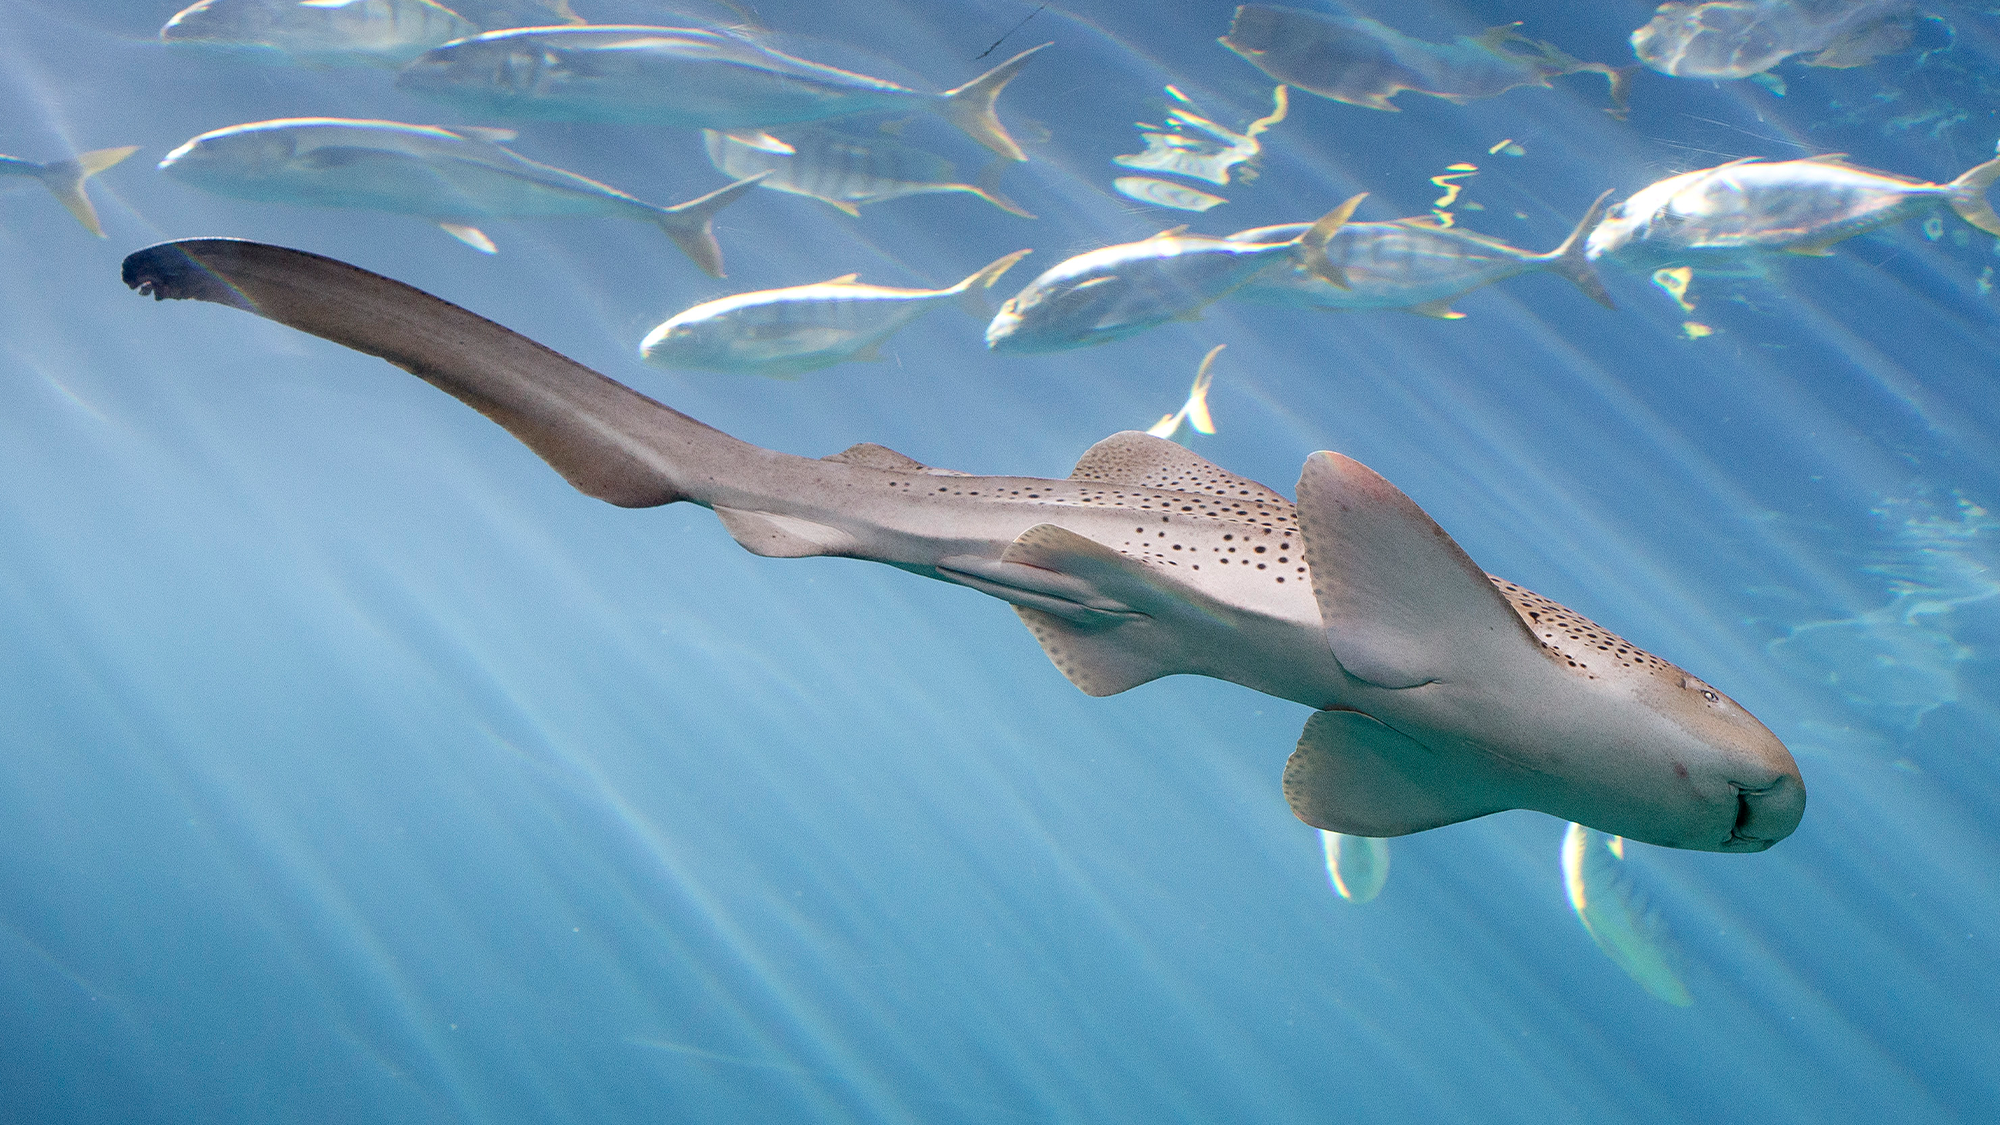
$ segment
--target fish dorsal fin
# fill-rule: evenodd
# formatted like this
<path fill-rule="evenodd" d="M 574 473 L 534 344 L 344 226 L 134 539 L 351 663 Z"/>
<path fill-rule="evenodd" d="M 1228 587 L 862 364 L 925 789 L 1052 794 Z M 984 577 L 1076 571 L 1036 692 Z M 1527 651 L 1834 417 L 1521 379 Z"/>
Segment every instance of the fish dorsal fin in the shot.
<path fill-rule="evenodd" d="M 1279 504 L 1289 503 L 1280 494 L 1254 481 L 1235 475 L 1174 442 L 1134 430 L 1114 434 L 1093 445 L 1078 462 L 1069 479 L 1131 485 Z"/>
<path fill-rule="evenodd" d="M 858 277 L 858 273 L 849 273 L 829 279 L 821 284 L 834 285 L 846 285 L 857 284 Z"/>
<path fill-rule="evenodd" d="M 1310 719 L 1283 773 L 1283 791 L 1298 819 L 1321 830 L 1371 837 L 1399 836 L 1446 825 L 1514 807 L 1503 795 L 1510 788 L 1495 768 L 1458 754 L 1440 753 L 1358 711 L 1318 711 Z"/>
<path fill-rule="evenodd" d="M 844 463 L 869 468 L 894 471 L 927 472 L 930 467 L 914 459 L 878 444 L 863 441 L 838 453 L 821 458 L 826 461 Z"/>
<path fill-rule="evenodd" d="M 1396 689 L 1437 682 L 1504 684 L 1522 669 L 1550 659 L 1489 578 L 1437 524 L 1400 490 L 1362 464 L 1335 453 L 1319 452 L 1308 459 L 1300 477 L 1298 511 L 1314 593 L 1333 652 L 1348 673 L 1375 686 Z"/>
<path fill-rule="evenodd" d="M 1189 228 L 1189 224 L 1182 224 L 1177 226 L 1157 232 L 1143 241 L 1172 238 L 1184 234 Z"/>

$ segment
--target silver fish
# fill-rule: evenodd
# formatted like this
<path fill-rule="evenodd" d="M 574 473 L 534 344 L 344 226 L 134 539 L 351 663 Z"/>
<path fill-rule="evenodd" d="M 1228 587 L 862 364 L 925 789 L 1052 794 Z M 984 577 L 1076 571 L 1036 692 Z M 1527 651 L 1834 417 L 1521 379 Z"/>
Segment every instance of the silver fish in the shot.
<path fill-rule="evenodd" d="M 1878 55 L 1899 52 L 1909 45 L 1916 8 L 1909 0 L 1710 0 L 1698 3 L 1664 3 L 1650 21 L 1629 36 L 1636 55 L 1650 69 L 1680 78 L 1735 79 L 1760 74 L 1792 55 L 1816 51 L 1803 65 L 1842 68 L 1864 65 Z"/>
<path fill-rule="evenodd" d="M 480 29 L 449 8 L 428 0 L 201 0 L 173 16 L 160 30 L 160 39 L 169 44 L 271 52 L 287 60 L 318 65 L 370 65 L 398 67 L 447 42 L 478 33 Z"/>
<path fill-rule="evenodd" d="M 1349 285 L 1343 289 L 1298 266 L 1264 272 L 1230 295 L 1235 299 L 1343 310 L 1400 309 L 1442 319 L 1462 318 L 1449 306 L 1456 298 L 1488 284 L 1541 269 L 1566 278 L 1599 304 L 1615 307 L 1584 252 L 1585 238 L 1605 214 L 1606 191 L 1558 248 L 1539 255 L 1457 226 L 1441 227 L 1429 216 L 1385 222 L 1348 223 L 1335 233 L 1326 246 L 1327 259 L 1339 266 Z M 1307 224 L 1291 224 L 1250 229 L 1231 235 L 1229 239 L 1263 243 L 1297 236 Z"/>
<path fill-rule="evenodd" d="M 42 184 L 91 233 L 101 238 L 106 237 L 96 212 L 84 189 L 85 181 L 90 177 L 119 163 L 138 150 L 138 146 L 122 146 L 83 153 L 76 158 L 43 164 L 0 154 L 0 187 L 13 180 L 31 179 Z"/>
<path fill-rule="evenodd" d="M 1150 177 L 1125 176 L 1113 179 L 1113 188 L 1121 194 L 1137 201 L 1178 210 L 1204 212 L 1216 206 L 1228 203 L 1227 199 L 1188 186 Z"/>
<path fill-rule="evenodd" d="M 1063 350 L 1118 340 L 1175 319 L 1187 319 L 1265 271 L 1290 262 L 1340 285 L 1346 280 L 1324 253 L 1325 246 L 1364 196 L 1355 196 L 1292 238 L 1268 244 L 1184 234 L 1180 227 L 1137 242 L 1106 247 L 1069 258 L 1042 274 L 1004 304 L 987 329 L 986 340 L 993 350 L 1021 353 Z"/>
<path fill-rule="evenodd" d="M 974 195 L 1005 211 L 1026 218 L 1036 217 L 989 187 L 953 181 L 954 167 L 944 158 L 886 136 L 861 137 L 831 126 L 812 126 L 752 137 L 710 129 L 703 132 L 710 163 L 724 174 L 736 179 L 767 172 L 761 186 L 821 200 L 850 215 L 858 215 L 860 206 L 926 193 L 964 193 Z"/>
<path fill-rule="evenodd" d="M 204 239 L 159 245 L 126 258 L 125 283 L 157 299 L 194 298 L 236 307 L 388 360 L 467 402 L 509 430 L 585 493 L 628 508 L 687 502 L 712 509 L 739 544 L 764 557 L 837 556 L 875 561 L 986 593 L 1014 605 L 1059 670 L 1087 693 L 1107 696 L 1172 673 L 1214 676 L 1317 709 L 1284 771 L 1284 791 L 1295 813 L 1318 829 L 1377 837 L 1407 834 L 1518 806 L 1646 842 L 1711 851 L 1759 852 L 1791 833 L 1803 815 L 1806 793 L 1791 755 L 1763 725 L 1712 687 L 1553 602 L 1483 572 L 1411 499 L 1357 461 L 1323 451 L 1306 459 L 1295 504 L 1170 442 L 1129 431 L 1093 445 L 1067 480 L 953 474 L 868 443 L 821 460 L 782 454 L 725 435 L 489 321 L 410 287 L 318 255 L 248 242 Z"/>
<path fill-rule="evenodd" d="M 493 218 L 568 216 L 636 218 L 656 224 L 707 273 L 722 277 L 722 255 L 710 228 L 713 214 L 754 186 L 753 177 L 672 207 L 659 207 L 574 173 L 518 156 L 498 143 L 513 136 L 506 130 L 451 129 L 386 121 L 327 118 L 293 118 L 244 124 L 203 133 L 174 150 L 159 165 L 160 170 L 203 190 L 237 198 L 315 206 L 376 210 L 424 217 L 451 226 Z"/>
<path fill-rule="evenodd" d="M 661 366 L 791 376 L 851 360 L 876 358 L 878 345 L 941 302 L 958 301 L 980 316 L 986 309 L 979 295 L 1030 251 L 1024 250 L 1006 255 L 948 288 L 932 290 L 889 288 L 857 283 L 854 273 L 815 284 L 737 294 L 696 305 L 659 324 L 641 343 L 641 358 Z"/>
<path fill-rule="evenodd" d="M 1614 206 L 1587 239 L 1585 255 L 1593 260 L 1609 255 L 1639 267 L 1679 265 L 1729 267 L 1772 252 L 1823 257 L 1835 243 L 1901 220 L 1941 202 L 1978 229 L 2000 236 L 2000 221 L 1984 194 L 2000 177 L 2000 157 L 1981 164 L 1943 185 L 1850 165 L 1838 154 L 1770 163 L 1752 157 L 1659 180 Z"/>
<path fill-rule="evenodd" d="M 1373 19 L 1251 3 L 1237 7 L 1229 33 L 1218 41 L 1276 80 L 1334 100 L 1375 109 L 1395 111 L 1391 98 L 1406 89 L 1459 103 L 1491 97 L 1522 86 L 1550 87 L 1552 78 L 1583 72 L 1600 73 L 1608 81 L 1612 116 L 1623 118 L 1630 69 L 1577 60 L 1551 44 L 1520 35 L 1515 24 L 1501 25 L 1477 37 L 1460 36 L 1446 44 L 1413 38 Z"/>
<path fill-rule="evenodd" d="M 1027 159 L 996 116 L 993 103 L 1003 88 L 1042 46 L 1024 51 L 970 82 L 938 95 L 786 55 L 739 34 L 700 29 L 633 26 L 585 26 L 568 28 L 526 28 L 488 33 L 435 49 L 407 66 L 396 81 L 401 88 L 456 104 L 467 111 L 504 118 L 677 125 L 728 131 L 818 121 L 876 111 L 937 113 L 982 144 L 1016 161 Z"/>

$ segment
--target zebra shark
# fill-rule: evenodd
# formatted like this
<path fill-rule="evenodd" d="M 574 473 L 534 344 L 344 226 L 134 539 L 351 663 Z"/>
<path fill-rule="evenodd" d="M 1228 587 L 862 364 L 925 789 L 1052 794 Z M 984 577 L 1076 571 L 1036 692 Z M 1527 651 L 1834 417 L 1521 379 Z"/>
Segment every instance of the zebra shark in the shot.
<path fill-rule="evenodd" d="M 475 314 L 406 285 L 326 257 L 247 241 L 196 239 L 155 245 L 125 259 L 125 283 L 156 300 L 189 298 L 229 305 L 387 360 L 457 397 L 507 429 L 586 495 L 629 508 L 688 502 L 711 508 L 736 542 L 763 557 L 841 556 L 875 561 L 986 593 L 1011 604 L 1061 672 L 1089 695 L 1110 695 L 1176 672 L 1217 677 L 1316 709 L 1283 772 L 1283 792 L 1300 820 L 1326 830 L 1378 838 L 1413 833 L 1508 809 L 1528 808 L 1650 844 L 1711 851 L 1761 851 L 1792 832 L 1804 812 L 1805 790 L 1794 759 L 1769 729 L 1715 688 L 1564 607 L 1481 570 L 1417 504 L 1368 467 L 1334 452 L 1308 457 L 1293 502 L 1165 440 L 1127 431 L 1093 445 L 1067 480 L 971 475 L 934 468 L 869 442 L 819 460 L 767 450 L 724 434 Z"/>

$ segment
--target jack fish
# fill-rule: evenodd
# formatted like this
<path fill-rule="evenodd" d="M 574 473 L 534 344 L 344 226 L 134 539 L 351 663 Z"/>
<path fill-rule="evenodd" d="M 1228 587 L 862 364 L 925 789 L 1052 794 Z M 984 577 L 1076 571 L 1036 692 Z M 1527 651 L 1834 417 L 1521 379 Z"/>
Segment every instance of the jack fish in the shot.
<path fill-rule="evenodd" d="M 0 188 L 23 179 L 31 179 L 42 184 L 89 232 L 101 238 L 106 237 L 93 205 L 85 192 L 84 185 L 88 178 L 117 164 L 138 150 L 138 145 L 90 151 L 72 159 L 43 164 L 0 154 Z"/>
<path fill-rule="evenodd" d="M 1579 61 L 1550 44 L 1519 35 L 1516 23 L 1496 27 L 1475 38 L 1463 36 L 1444 44 L 1415 39 L 1372 19 L 1262 5 L 1238 6 L 1230 31 L 1218 41 L 1274 79 L 1334 100 L 1380 110 L 1396 110 L 1390 99 L 1405 89 L 1460 103 L 1491 97 L 1521 86 L 1551 86 L 1550 79 L 1581 72 L 1601 73 L 1610 84 L 1611 114 L 1622 118 L 1626 112 L 1625 93 L 1631 69 Z"/>
<path fill-rule="evenodd" d="M 1585 238 L 1605 214 L 1606 191 L 1558 248 L 1538 255 L 1459 227 L 1441 227 L 1429 215 L 1386 222 L 1349 223 L 1336 232 L 1326 246 L 1327 259 L 1339 267 L 1348 284 L 1341 288 L 1300 267 L 1263 272 L 1231 295 L 1237 299 L 1335 309 L 1401 309 L 1441 319 L 1463 318 L 1449 307 L 1453 300 L 1484 285 L 1542 269 L 1566 278 L 1599 304 L 1616 308 L 1584 252 Z M 1228 238 L 1261 243 L 1293 237 L 1306 228 L 1304 223 L 1249 229 Z"/>
<path fill-rule="evenodd" d="M 660 366 L 790 376 L 852 360 L 877 360 L 879 344 L 941 302 L 957 300 L 977 316 L 987 310 L 980 294 L 1030 251 L 1021 249 L 992 263 L 952 286 L 935 290 L 899 289 L 860 284 L 853 273 L 817 284 L 737 294 L 694 306 L 657 326 L 641 344 L 641 358 Z"/>
<path fill-rule="evenodd" d="M 468 224 L 487 219 L 564 216 L 636 218 L 656 224 L 709 275 L 723 276 L 722 254 L 711 230 L 712 215 L 755 185 L 753 177 L 672 207 L 658 207 L 591 179 L 519 156 L 498 143 L 512 137 L 510 130 L 450 129 L 386 121 L 299 117 L 246 124 L 205 132 L 172 151 L 158 167 L 190 185 L 222 195 L 259 201 L 382 211 L 419 216 L 442 223 L 450 233 L 490 252 L 492 242 Z"/>
<path fill-rule="evenodd" d="M 1909 0 L 1710 0 L 1700 3 L 1662 3 L 1651 21 L 1630 35 L 1638 59 L 1654 71 L 1678 77 L 1709 79 L 1736 79 L 1762 73 L 1791 55 L 1817 51 L 1803 65 L 1836 68 L 1862 66 L 1879 55 L 1899 52 L 1909 45 L 1916 8 Z"/>
<path fill-rule="evenodd" d="M 1020 353 L 1055 351 L 1115 341 L 1175 319 L 1193 319 L 1203 308 L 1267 271 L 1290 262 L 1337 285 L 1347 283 L 1338 266 L 1329 261 L 1324 248 L 1364 197 L 1357 195 L 1292 237 L 1268 244 L 1184 234 L 1180 227 L 1140 241 L 1093 250 L 1057 264 L 1006 301 L 987 329 L 986 340 L 993 350 Z"/>
<path fill-rule="evenodd" d="M 143 249 L 124 261 L 124 281 L 156 299 L 195 298 L 242 309 L 382 358 L 424 378 L 505 427 L 584 493 L 629 508 L 685 501 L 711 509 L 738 543 L 762 557 L 838 556 L 874 561 L 985 593 L 1012 604 L 1059 670 L 1090 695 L 1110 695 L 1173 673 L 1218 677 L 1316 709 L 1284 772 L 1284 791 L 1296 815 L 1321 830 L 1380 837 L 1416 832 L 1510 808 L 1530 808 L 1658 845 L 1716 851 L 1759 852 L 1791 833 L 1803 814 L 1806 793 L 1791 755 L 1763 725 L 1713 687 L 1561 606 L 1484 572 L 1412 500 L 1362 464 L 1328 451 L 1307 458 L 1294 502 L 1164 440 L 1129 431 L 1095 444 L 1064 481 L 944 472 L 867 442 L 821 460 L 778 453 L 732 438 L 474 314 L 397 282 L 318 255 L 242 241 L 196 239 Z"/>
<path fill-rule="evenodd" d="M 952 181 L 953 165 L 942 157 L 885 136 L 857 136 L 827 125 L 782 131 L 782 136 L 749 136 L 704 129 L 704 139 L 711 164 L 725 175 L 738 179 L 767 172 L 761 183 L 764 187 L 821 200 L 855 217 L 862 206 L 917 194 L 953 192 L 971 194 L 1007 212 L 1026 218 L 1036 217 L 989 187 Z M 780 146 L 792 152 L 773 151 Z"/>
<path fill-rule="evenodd" d="M 1042 46 L 1024 51 L 961 87 L 936 95 L 770 50 L 739 34 L 698 29 L 633 26 L 584 26 L 496 31 L 441 47 L 412 62 L 396 79 L 399 87 L 456 104 L 467 112 L 507 118 L 674 125 L 730 131 L 824 120 L 870 112 L 935 112 L 985 146 L 1018 162 L 1027 158 L 998 120 L 993 103 L 1003 88 Z"/>
<path fill-rule="evenodd" d="M 1683 264 L 1716 267 L 1735 266 L 1756 255 L 1777 252 L 1823 257 L 1835 243 L 1905 219 L 1941 201 L 1977 229 L 2000 236 L 2000 221 L 1984 194 L 2000 177 L 2000 157 L 1981 164 L 1943 185 L 1854 166 L 1837 154 L 1768 164 L 1754 157 L 1670 177 L 1645 187 L 1614 207 L 1587 239 L 1586 254 L 1592 261 L 1608 255 L 1642 268 Z"/>
<path fill-rule="evenodd" d="M 288 60 L 317 65 L 367 64 L 397 68 L 445 42 L 476 34 L 479 29 L 450 9 L 428 0 L 202 0 L 174 15 L 160 31 L 160 39 L 169 44 L 272 52 Z"/>

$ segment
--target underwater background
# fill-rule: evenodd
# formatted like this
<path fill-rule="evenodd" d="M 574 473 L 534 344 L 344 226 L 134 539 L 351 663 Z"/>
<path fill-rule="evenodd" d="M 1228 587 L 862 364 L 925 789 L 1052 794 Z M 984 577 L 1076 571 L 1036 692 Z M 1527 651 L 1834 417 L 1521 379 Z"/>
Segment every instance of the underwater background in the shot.
<path fill-rule="evenodd" d="M 1635 76 L 1623 122 L 1592 73 L 1461 105 L 1406 92 L 1390 114 L 1294 92 L 1249 181 L 1200 215 L 1137 204 L 1109 186 L 1174 87 L 1232 126 L 1270 112 L 1272 81 L 1220 45 L 1231 3 L 758 2 L 755 13 L 800 54 L 934 90 L 961 83 L 1016 49 L 1052 40 L 999 100 L 1030 158 L 999 181 L 1032 221 L 959 193 L 897 199 L 848 217 L 810 198 L 756 190 L 717 218 L 730 277 L 705 278 L 654 229 L 606 218 L 483 223 L 500 252 L 481 255 L 413 217 L 232 201 L 173 182 L 150 166 L 198 132 L 285 115 L 462 122 L 376 70 L 275 65 L 160 44 L 175 4 L 0 0 L 0 152 L 40 161 L 119 144 L 145 147 L 89 185 L 109 238 L 97 241 L 38 189 L 0 198 L 0 1122 L 1759 1122 L 1982 1122 L 2000 1105 L 2000 574 L 1996 241 L 1943 211 L 1750 276 L 1696 276 L 1681 307 L 1643 271 L 1604 266 L 1617 313 L 1540 273 L 1460 298 L 1461 321 L 1231 303 L 1111 345 L 1040 356 L 989 353 L 977 319 L 943 307 L 889 341 L 881 358 L 783 380 L 646 367 L 635 349 L 652 325 L 701 299 L 834 277 L 933 288 L 1031 246 L 995 300 L 1069 254 L 1187 223 L 1205 234 L 1310 219 L 1364 190 L 1363 220 L 1429 214 L 1450 164 L 1467 163 L 1457 221 L 1534 251 L 1556 246 L 1598 194 L 1738 157 L 1847 152 L 1856 163 L 1942 183 L 1991 155 L 2000 136 L 2000 18 L 1973 4 L 1930 8 L 1910 49 L 1851 70 L 1778 66 L 1779 83 Z M 1596 948 L 1564 894 L 1561 820 L 1515 811 L 1392 841 L 1388 883 L 1365 904 L 1333 893 L 1318 833 L 1290 815 L 1277 779 L 1309 710 L 1219 681 L 1178 676 L 1099 700 L 1067 684 L 1006 607 L 963 590 L 844 560 L 754 558 L 692 505 L 628 512 L 580 496 L 498 428 L 384 363 L 215 306 L 154 305 L 119 284 L 120 258 L 156 240 L 245 236 L 348 260 L 463 304 L 745 441 L 815 457 L 867 440 L 964 472 L 1061 477 L 1094 440 L 1172 412 L 1214 344 L 1213 435 L 1179 435 L 1198 454 L 1288 494 L 1308 453 L 1334 448 L 1394 480 L 1487 568 L 1570 606 L 1731 693 L 1792 748 L 1812 796 L 1801 828 L 1767 854 L 1717 855 L 1628 845 L 1620 874 L 1643 929 L 1669 953 L 1692 1004 L 1665 1004 Z M 512 149 L 664 203 L 722 186 L 694 129 L 532 122 Z M 1626 66 L 1649 3 L 1386 4 L 1349 7 L 1435 41 L 1515 20 L 1576 56 Z M 576 0 L 593 21 L 685 22 L 666 4 Z M 921 121 L 969 178 L 989 154 Z"/>

